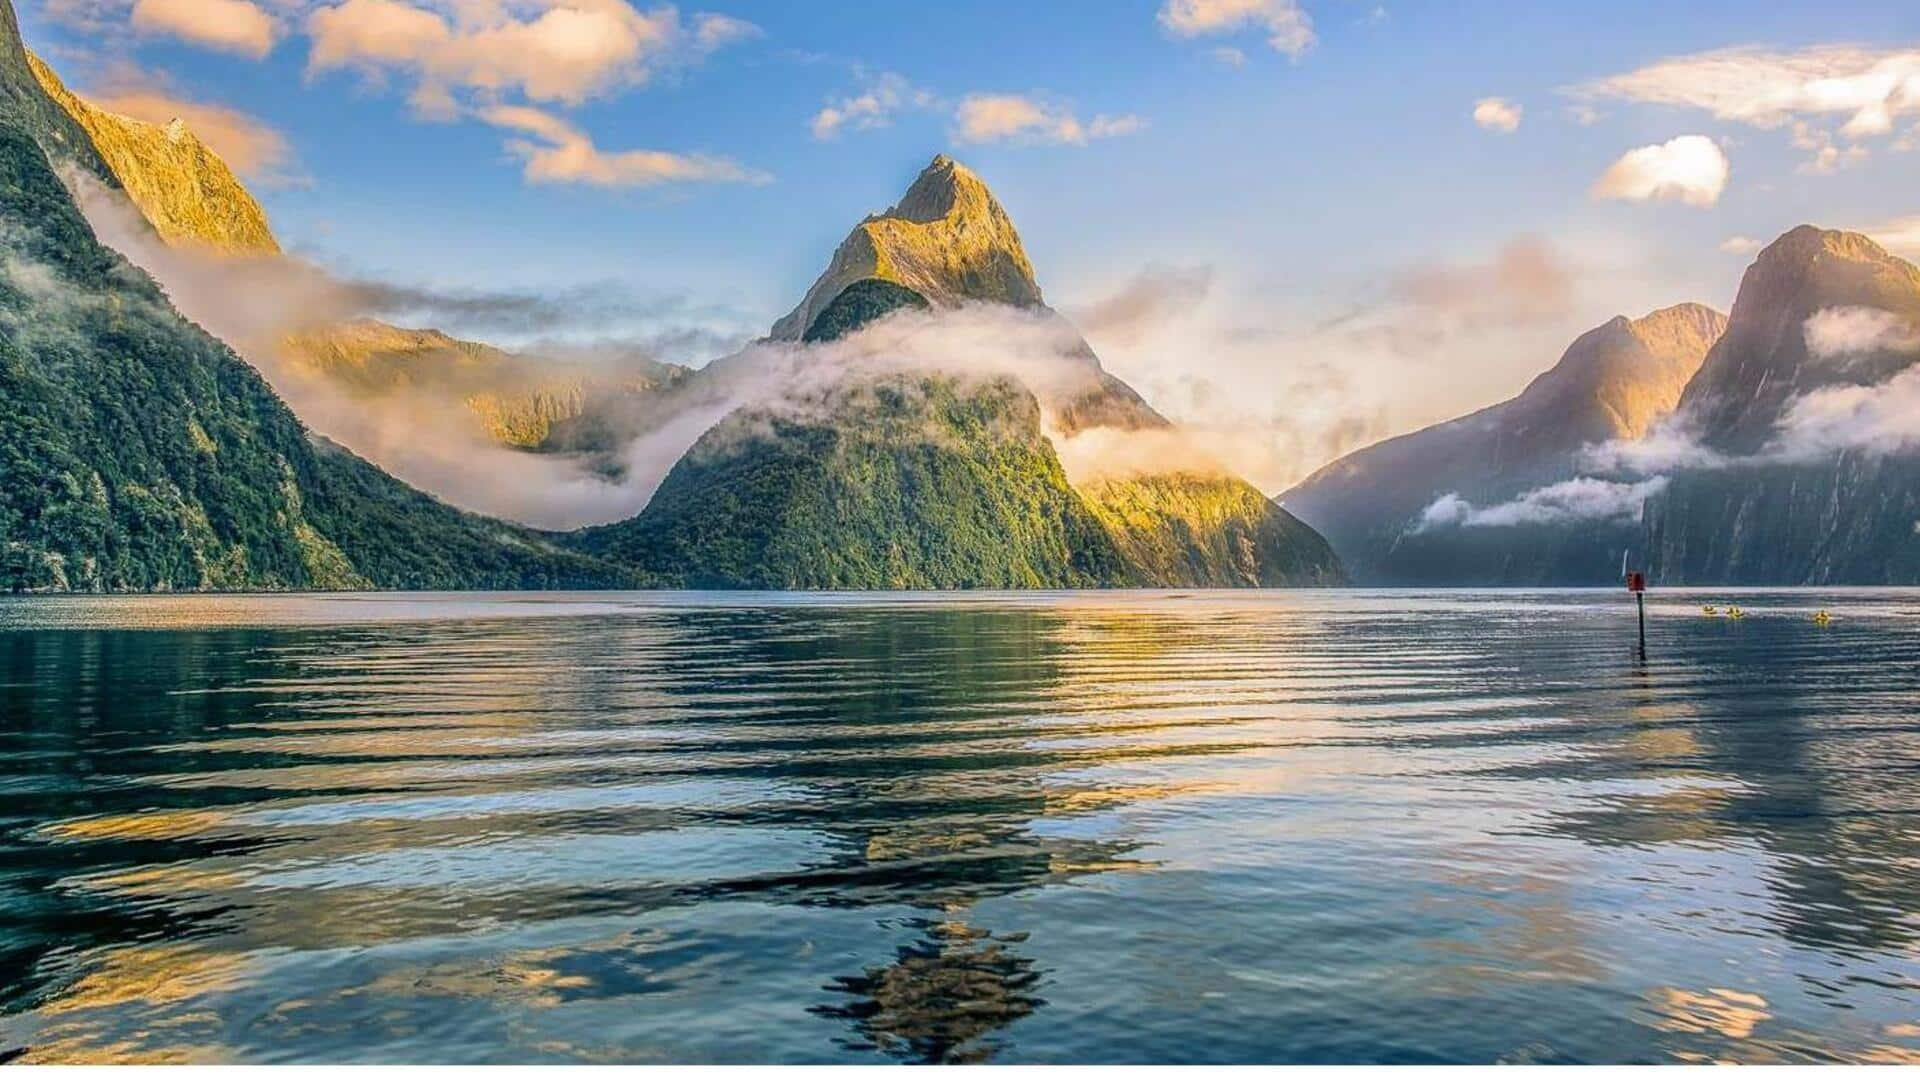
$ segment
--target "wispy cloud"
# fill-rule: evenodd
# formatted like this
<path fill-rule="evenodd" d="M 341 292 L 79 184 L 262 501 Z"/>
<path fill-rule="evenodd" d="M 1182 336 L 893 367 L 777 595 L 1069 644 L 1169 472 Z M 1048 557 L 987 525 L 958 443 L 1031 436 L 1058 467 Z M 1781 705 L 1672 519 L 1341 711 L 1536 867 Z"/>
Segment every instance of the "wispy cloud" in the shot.
<path fill-rule="evenodd" d="M 1920 49 L 1872 49 L 1853 45 L 1819 45 L 1790 52 L 1743 46 L 1672 57 L 1635 70 L 1571 87 L 1568 92 L 1580 100 L 1612 99 L 1705 111 L 1717 119 L 1769 130 L 1796 125 L 1796 145 L 1813 144 L 1816 171 L 1830 171 L 1848 151 L 1830 146 L 1834 135 L 1858 141 L 1892 134 L 1899 125 L 1920 118 Z"/>
<path fill-rule="evenodd" d="M 971 94 L 962 100 L 956 111 L 954 136 L 962 142 L 981 143 L 1008 141 L 1029 141 L 1081 145 L 1093 140 L 1129 135 L 1142 129 L 1145 120 L 1135 115 L 1098 115 L 1083 123 L 1068 106 L 1015 94 Z"/>
<path fill-rule="evenodd" d="M 525 133 L 528 137 L 508 140 L 507 149 L 525 161 L 524 176 L 529 182 L 583 184 L 605 187 L 643 187 L 675 182 L 766 183 L 770 175 L 743 167 L 730 159 L 653 150 L 602 151 L 586 133 L 552 113 L 528 106 L 498 106 L 482 110 L 479 116 L 491 125 Z"/>
<path fill-rule="evenodd" d="M 1419 533 L 1445 527 L 1510 527 L 1583 521 L 1636 520 L 1641 516 L 1646 501 L 1666 488 L 1670 481 L 1663 476 L 1636 483 L 1624 483 L 1589 477 L 1581 477 L 1531 490 L 1509 501 L 1480 508 L 1453 491 L 1443 495 L 1424 509 L 1413 530 Z"/>
<path fill-rule="evenodd" d="M 809 122 L 814 138 L 825 140 L 837 137 L 844 129 L 864 130 L 888 126 L 895 114 L 908 109 L 931 109 L 939 106 L 939 98 L 930 91 L 917 87 L 897 73 L 887 72 L 876 77 L 859 93 L 830 98 Z"/>
<path fill-rule="evenodd" d="M 1715 204 L 1726 187 L 1730 170 L 1726 155 L 1713 140 L 1701 135 L 1686 135 L 1658 144 L 1641 147 L 1624 153 L 1593 184 L 1592 193 L 1597 198 L 1636 201 L 1677 201 L 1701 208 Z"/>
<path fill-rule="evenodd" d="M 1893 352 L 1903 353 L 1920 351 L 1920 328 L 1908 317 L 1886 309 L 1858 306 L 1839 306 L 1821 309 L 1806 319 L 1803 325 L 1803 335 L 1811 357 L 1820 360 L 1850 360 L 1857 357 Z"/>
<path fill-rule="evenodd" d="M 1313 47 L 1317 40 L 1311 17 L 1293 0 L 1166 0 L 1158 12 L 1158 21 L 1173 34 L 1188 38 L 1256 30 L 1266 34 L 1268 45 L 1296 61 Z"/>

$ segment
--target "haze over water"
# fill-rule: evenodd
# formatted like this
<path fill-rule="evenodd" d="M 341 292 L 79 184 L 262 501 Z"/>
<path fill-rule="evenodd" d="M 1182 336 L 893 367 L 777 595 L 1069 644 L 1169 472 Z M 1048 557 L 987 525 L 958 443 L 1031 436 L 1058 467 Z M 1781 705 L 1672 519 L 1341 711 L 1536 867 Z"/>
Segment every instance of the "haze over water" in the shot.
<path fill-rule="evenodd" d="M 1920 590 L 1656 593 L 1646 662 L 1634 659 L 1632 605 L 1612 591 L 776 596 L 694 594 L 35 598 L 0 606 L 0 1052 L 31 1060 L 352 1061 L 1920 1061 Z M 1700 604 L 1733 600 L 1750 612 L 1741 622 L 1703 617 Z"/>

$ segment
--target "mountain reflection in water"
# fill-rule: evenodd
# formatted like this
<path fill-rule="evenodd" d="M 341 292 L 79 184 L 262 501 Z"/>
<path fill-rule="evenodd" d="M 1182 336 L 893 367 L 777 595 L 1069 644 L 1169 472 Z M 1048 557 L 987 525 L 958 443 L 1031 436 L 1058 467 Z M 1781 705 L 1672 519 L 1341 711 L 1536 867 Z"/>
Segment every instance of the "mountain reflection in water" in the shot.
<path fill-rule="evenodd" d="M 1701 618 L 1702 594 L 1655 594 L 1648 662 L 1633 660 L 1631 607 L 1611 593 L 1246 593 L 941 596 L 540 595 L 34 598 L 0 605 L 0 1048 L 29 1061 L 1641 1061 L 1920 1061 L 1920 591 L 1740 593 L 1744 622 Z"/>

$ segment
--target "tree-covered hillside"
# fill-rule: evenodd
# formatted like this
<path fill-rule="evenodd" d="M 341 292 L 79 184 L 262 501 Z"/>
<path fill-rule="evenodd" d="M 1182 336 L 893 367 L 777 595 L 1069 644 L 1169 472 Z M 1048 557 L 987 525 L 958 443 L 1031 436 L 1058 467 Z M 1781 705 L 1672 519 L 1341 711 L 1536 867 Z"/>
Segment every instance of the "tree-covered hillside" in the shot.
<path fill-rule="evenodd" d="M 1050 445 L 1040 431 L 1038 402 L 1010 379 L 964 381 L 937 376 L 892 376 L 837 386 L 811 401 L 735 412 L 707 433 L 674 467 L 639 518 L 579 534 L 582 548 L 685 586 L 848 589 L 1084 587 L 1120 583 L 1125 573 L 1101 525 L 1072 490 Z"/>
<path fill-rule="evenodd" d="M 28 71 L 11 9 L 0 0 L 0 571 L 0 587 L 115 590 L 259 588 L 464 588 L 621 584 L 632 575 L 561 548 L 537 533 L 456 511 L 344 452 L 315 442 L 256 372 L 223 345 L 180 317 L 149 278 L 98 242 L 53 168 L 49 152 L 89 168 L 86 138 L 44 98 Z"/>

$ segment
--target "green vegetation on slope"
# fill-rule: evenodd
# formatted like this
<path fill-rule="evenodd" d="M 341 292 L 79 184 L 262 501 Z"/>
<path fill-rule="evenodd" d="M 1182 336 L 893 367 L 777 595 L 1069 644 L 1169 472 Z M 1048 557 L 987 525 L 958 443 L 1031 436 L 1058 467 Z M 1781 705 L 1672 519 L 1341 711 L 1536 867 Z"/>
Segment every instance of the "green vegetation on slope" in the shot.
<path fill-rule="evenodd" d="M 1333 586 L 1346 583 L 1338 559 L 1323 538 L 1247 483 L 1232 476 L 1180 472 L 1094 480 L 1078 489 L 1117 547 L 1128 570 L 1129 583 L 1154 586 L 1260 587 Z"/>
<path fill-rule="evenodd" d="M 163 589 L 409 587 L 470 588 L 623 583 L 627 575 L 555 546 L 535 533 L 459 512 L 418 493 L 345 452 L 320 449 L 254 370 L 172 310 L 151 280 L 95 240 L 35 137 L 70 133 L 57 111 L 36 108 L 16 80 L 24 68 L 17 40 L 0 37 L 0 229 L 0 574 L 6 587 L 118 590 Z"/>
<path fill-rule="evenodd" d="M 926 298 L 909 288 L 878 278 L 867 278 L 853 283 L 835 297 L 806 330 L 802 340 L 807 343 L 829 342 L 853 333 L 869 323 L 903 308 L 926 309 L 930 306 Z"/>
<path fill-rule="evenodd" d="M 583 548 L 688 586 L 845 589 L 1086 587 L 1112 583 L 1124 572 L 1103 530 L 1069 486 L 1051 446 L 1040 433 L 1038 404 L 1026 390 L 1007 378 L 973 383 L 927 376 L 883 378 L 834 388 L 804 414 L 741 409 L 710 430 L 672 470 L 638 518 L 579 534 Z"/>

